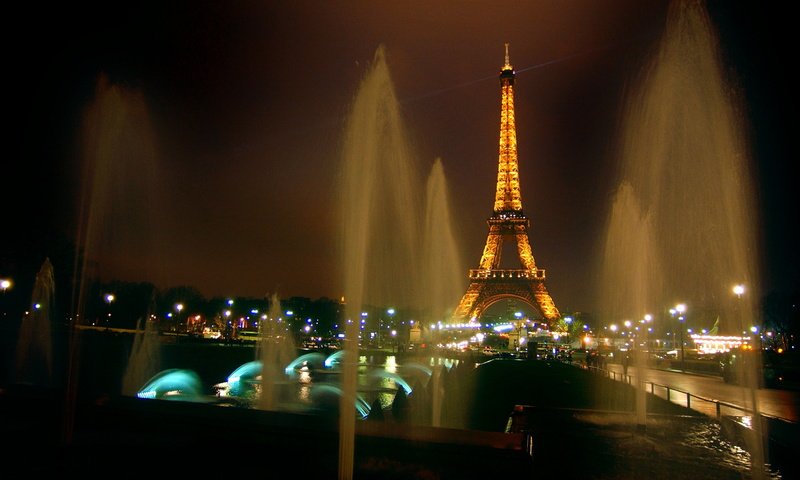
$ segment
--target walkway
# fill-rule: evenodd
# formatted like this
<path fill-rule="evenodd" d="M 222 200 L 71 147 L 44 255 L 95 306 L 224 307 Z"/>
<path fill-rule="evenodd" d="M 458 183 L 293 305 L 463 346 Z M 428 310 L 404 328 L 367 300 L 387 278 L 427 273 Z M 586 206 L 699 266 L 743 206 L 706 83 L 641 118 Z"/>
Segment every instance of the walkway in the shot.
<path fill-rule="evenodd" d="M 646 368 L 644 379 L 647 391 L 653 394 L 712 417 L 723 415 L 743 415 L 752 410 L 754 395 L 757 409 L 762 415 L 796 423 L 800 422 L 800 391 L 761 388 L 754 391 L 748 388 L 726 383 L 718 376 L 689 373 L 671 370 Z M 622 364 L 606 364 L 606 371 L 602 372 L 613 378 L 630 383 L 637 382 L 638 368 L 629 366 L 627 378 L 623 373 Z"/>

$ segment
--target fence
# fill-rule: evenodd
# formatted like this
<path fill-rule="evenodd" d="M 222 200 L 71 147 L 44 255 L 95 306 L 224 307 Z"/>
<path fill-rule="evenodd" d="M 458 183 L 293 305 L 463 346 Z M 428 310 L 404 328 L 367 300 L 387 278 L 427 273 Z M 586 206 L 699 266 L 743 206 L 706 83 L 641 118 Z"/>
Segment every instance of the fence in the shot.
<path fill-rule="evenodd" d="M 675 387 L 650 381 L 644 381 L 644 386 L 651 394 L 715 418 L 719 420 L 724 415 L 753 415 L 753 410 L 721 400 L 704 397 Z M 630 385 L 633 381 L 632 375 L 590 365 L 588 369 L 616 381 L 620 381 Z"/>

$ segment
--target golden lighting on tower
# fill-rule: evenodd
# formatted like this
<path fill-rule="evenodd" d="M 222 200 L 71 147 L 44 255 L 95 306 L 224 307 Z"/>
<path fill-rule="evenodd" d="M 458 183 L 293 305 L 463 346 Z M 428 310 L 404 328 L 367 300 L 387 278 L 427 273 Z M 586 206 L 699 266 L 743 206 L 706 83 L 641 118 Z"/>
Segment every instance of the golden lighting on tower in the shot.
<path fill-rule="evenodd" d="M 505 43 L 505 62 L 499 76 L 501 91 L 501 107 L 497 182 L 492 216 L 487 220 L 489 231 L 478 268 L 469 271 L 470 284 L 454 313 L 454 318 L 459 319 L 479 317 L 485 308 L 499 298 L 510 296 L 525 300 L 538 309 L 545 319 L 552 322 L 561 316 L 544 285 L 545 270 L 537 268 L 528 236 L 530 222 L 523 212 L 520 189 L 516 129 L 514 109 L 514 83 L 515 73 L 510 62 L 508 44 Z M 516 243 L 521 269 L 501 269 L 501 257 L 503 242 L 507 239 Z"/>

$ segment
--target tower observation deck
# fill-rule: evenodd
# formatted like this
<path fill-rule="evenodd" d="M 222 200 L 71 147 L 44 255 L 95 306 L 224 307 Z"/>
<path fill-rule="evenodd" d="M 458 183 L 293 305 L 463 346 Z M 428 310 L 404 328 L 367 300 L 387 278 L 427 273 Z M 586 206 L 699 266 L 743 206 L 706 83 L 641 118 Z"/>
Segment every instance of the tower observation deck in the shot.
<path fill-rule="evenodd" d="M 487 308 L 499 300 L 513 298 L 525 302 L 536 310 L 550 323 L 559 318 L 560 314 L 545 285 L 545 270 L 537 267 L 529 240 L 530 222 L 523 211 L 520 185 L 514 105 L 514 87 L 515 73 L 510 63 L 508 45 L 505 43 L 505 62 L 500 73 L 501 106 L 498 166 L 493 212 L 487 221 L 489 232 L 478 268 L 469 270 L 469 285 L 453 314 L 455 321 L 466 321 L 480 317 Z M 521 268 L 511 269 L 501 269 L 500 262 L 504 242 L 514 241 Z"/>

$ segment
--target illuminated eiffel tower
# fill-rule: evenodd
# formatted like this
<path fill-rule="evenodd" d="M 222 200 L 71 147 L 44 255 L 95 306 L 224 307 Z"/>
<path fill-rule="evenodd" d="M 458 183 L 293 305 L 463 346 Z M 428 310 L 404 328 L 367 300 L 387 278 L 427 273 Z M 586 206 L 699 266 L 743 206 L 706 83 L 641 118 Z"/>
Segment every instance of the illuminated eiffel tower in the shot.
<path fill-rule="evenodd" d="M 549 323 L 559 318 L 560 314 L 545 286 L 545 270 L 537 268 L 528 237 L 530 222 L 523 212 L 519 180 L 513 89 L 515 73 L 509 61 L 508 44 L 505 44 L 505 63 L 499 76 L 501 88 L 501 113 L 498 172 L 493 214 L 487 221 L 489 228 L 488 236 L 478 268 L 469 270 L 470 283 L 453 316 L 455 321 L 467 321 L 480 317 L 489 306 L 502 299 L 518 299 L 535 308 Z M 504 240 L 515 240 L 521 269 L 500 269 L 500 263 Z"/>

